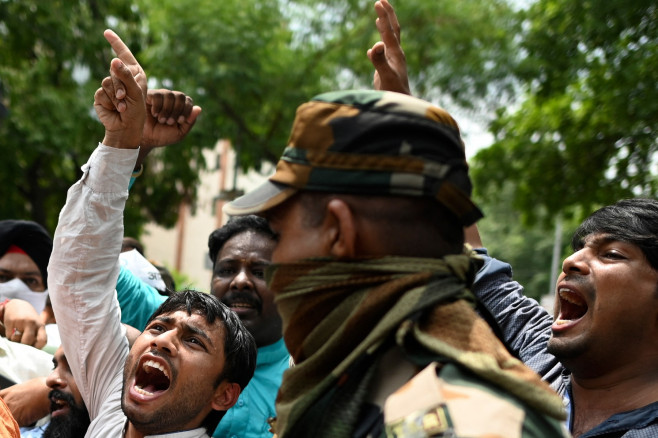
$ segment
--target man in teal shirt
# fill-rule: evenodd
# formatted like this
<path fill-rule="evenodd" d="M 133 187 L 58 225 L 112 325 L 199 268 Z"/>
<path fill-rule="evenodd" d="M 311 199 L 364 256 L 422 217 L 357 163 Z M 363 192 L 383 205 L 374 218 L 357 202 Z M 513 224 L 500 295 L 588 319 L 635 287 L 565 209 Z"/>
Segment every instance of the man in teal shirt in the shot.
<path fill-rule="evenodd" d="M 227 224 L 213 232 L 209 238 L 209 254 L 214 267 L 211 283 L 211 293 L 236 312 L 245 326 L 254 337 L 258 348 L 256 370 L 251 380 L 242 392 L 236 404 L 228 410 L 212 437 L 240 437 L 251 438 L 272 436 L 268 420 L 275 416 L 274 403 L 281 383 L 283 372 L 289 367 L 290 357 L 282 338 L 282 322 L 273 300 L 273 294 L 265 283 L 264 272 L 271 260 L 272 251 L 275 245 L 275 237 L 264 219 L 256 216 L 245 216 L 231 219 Z"/>

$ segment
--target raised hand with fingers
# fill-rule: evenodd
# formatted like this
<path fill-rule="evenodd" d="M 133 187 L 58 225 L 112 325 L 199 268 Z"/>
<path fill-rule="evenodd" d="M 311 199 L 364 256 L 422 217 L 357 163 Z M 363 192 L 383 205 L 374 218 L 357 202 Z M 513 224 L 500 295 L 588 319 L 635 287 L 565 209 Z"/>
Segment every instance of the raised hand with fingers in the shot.
<path fill-rule="evenodd" d="M 144 158 L 152 149 L 176 143 L 182 140 L 189 132 L 194 125 L 198 116 L 201 112 L 201 108 L 194 105 L 191 97 L 182 92 L 165 89 L 148 90 L 146 101 L 147 114 L 142 137 L 140 152 L 136 165 L 140 166 Z"/>
<path fill-rule="evenodd" d="M 406 58 L 400 43 L 400 26 L 394 10 L 388 0 L 380 0 L 375 3 L 375 10 L 378 16 L 376 24 L 381 40 L 373 45 L 366 53 L 376 70 L 373 78 L 374 88 L 378 90 L 393 91 L 411 95 L 407 72 Z"/>
<path fill-rule="evenodd" d="M 140 145 L 146 117 L 146 98 L 147 90 L 145 73 L 128 48 L 118 36 L 110 30 L 106 30 L 104 34 L 119 58 L 112 59 L 110 66 L 110 76 L 103 79 L 101 87 L 96 92 L 94 98 L 94 107 L 101 121 L 105 127 L 105 136 L 103 140 L 104 145 L 120 148 L 136 148 Z"/>
<path fill-rule="evenodd" d="M 146 99 L 147 91 L 147 78 L 143 69 L 127 46 L 116 33 L 109 29 L 104 32 L 104 36 L 110 44 L 117 56 L 129 70 L 138 85 L 142 91 L 144 99 Z M 113 78 L 117 99 L 122 100 L 127 93 L 120 80 Z M 119 111 L 123 111 L 121 108 Z"/>

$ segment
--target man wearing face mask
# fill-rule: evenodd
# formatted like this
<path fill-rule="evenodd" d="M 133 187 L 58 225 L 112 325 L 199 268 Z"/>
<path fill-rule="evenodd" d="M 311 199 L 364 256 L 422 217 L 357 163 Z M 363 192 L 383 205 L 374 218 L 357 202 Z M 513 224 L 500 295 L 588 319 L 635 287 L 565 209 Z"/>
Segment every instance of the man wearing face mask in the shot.
<path fill-rule="evenodd" d="M 52 239 L 45 229 L 35 222 L 18 220 L 2 220 L 0 224 L 0 283 L 0 299 L 21 299 L 31 303 L 39 315 L 45 310 L 48 296 L 47 287 L 47 266 L 52 248 Z"/>
<path fill-rule="evenodd" d="M 0 311 L 6 334 L 0 326 L 0 333 L 12 341 L 30 345 L 40 348 L 46 344 L 45 323 L 52 312 L 48 304 L 47 279 L 47 266 L 52 248 L 52 239 L 47 231 L 40 225 L 32 221 L 16 220 L 1 220 L 0 225 L 0 301 L 4 306 Z M 6 300 L 12 300 L 11 304 Z"/>
<path fill-rule="evenodd" d="M 0 224 L 0 323 L 0 332 L 9 342 L 0 338 L 0 387 L 4 388 L 13 383 L 19 383 L 35 377 L 48 375 L 52 356 L 37 349 L 45 346 L 47 338 L 44 324 L 46 316 L 47 288 L 47 266 L 52 247 L 52 239 L 46 230 L 35 222 L 18 220 L 2 220 Z"/>

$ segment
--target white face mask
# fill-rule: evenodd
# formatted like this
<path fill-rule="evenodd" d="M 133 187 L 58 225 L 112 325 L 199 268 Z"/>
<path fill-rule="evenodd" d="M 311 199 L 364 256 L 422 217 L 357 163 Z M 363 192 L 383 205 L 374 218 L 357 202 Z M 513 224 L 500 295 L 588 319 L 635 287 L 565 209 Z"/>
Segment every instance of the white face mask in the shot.
<path fill-rule="evenodd" d="M 29 302 L 35 309 L 39 315 L 44 310 L 49 291 L 35 292 L 29 289 L 29 288 L 23 281 L 18 278 L 15 278 L 5 283 L 0 283 L 0 301 L 7 299 L 20 299 Z"/>

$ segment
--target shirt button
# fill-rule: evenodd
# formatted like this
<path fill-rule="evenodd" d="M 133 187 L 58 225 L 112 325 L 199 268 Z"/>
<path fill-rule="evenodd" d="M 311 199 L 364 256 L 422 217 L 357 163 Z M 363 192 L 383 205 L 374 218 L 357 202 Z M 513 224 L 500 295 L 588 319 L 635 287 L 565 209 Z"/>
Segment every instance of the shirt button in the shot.
<path fill-rule="evenodd" d="M 244 401 L 243 400 L 239 400 L 238 403 L 238 404 L 241 408 L 244 404 Z"/>

